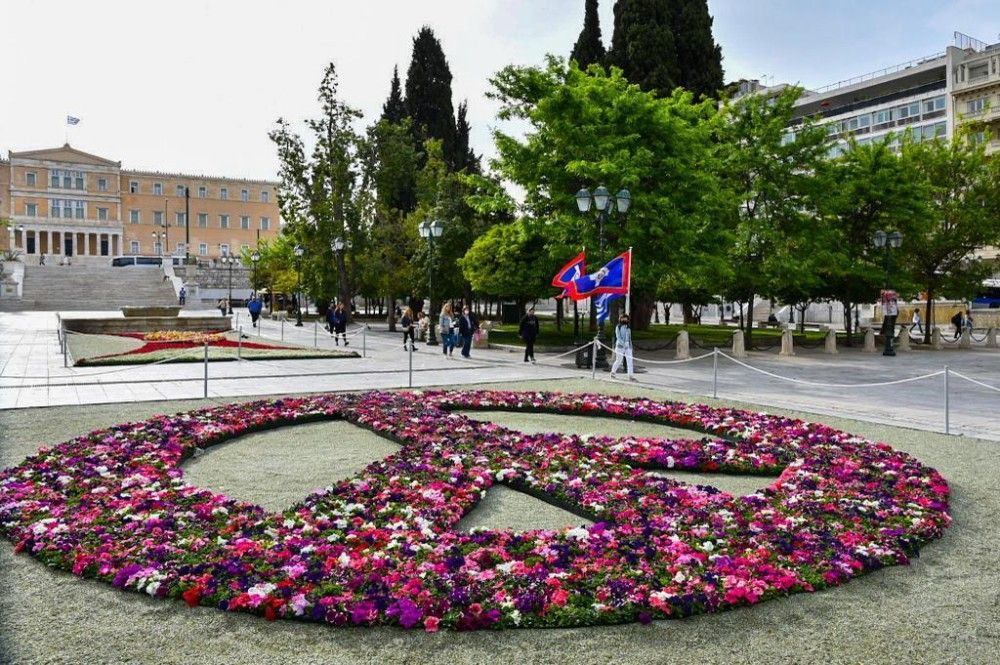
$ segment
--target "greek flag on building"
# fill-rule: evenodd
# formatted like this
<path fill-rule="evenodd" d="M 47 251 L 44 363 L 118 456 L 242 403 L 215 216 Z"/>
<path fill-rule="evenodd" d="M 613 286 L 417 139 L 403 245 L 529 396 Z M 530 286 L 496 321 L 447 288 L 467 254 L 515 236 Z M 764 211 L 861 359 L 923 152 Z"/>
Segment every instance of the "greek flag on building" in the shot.
<path fill-rule="evenodd" d="M 80 123 L 80 118 L 69 115 L 67 115 L 66 119 L 67 125 L 76 125 Z"/>

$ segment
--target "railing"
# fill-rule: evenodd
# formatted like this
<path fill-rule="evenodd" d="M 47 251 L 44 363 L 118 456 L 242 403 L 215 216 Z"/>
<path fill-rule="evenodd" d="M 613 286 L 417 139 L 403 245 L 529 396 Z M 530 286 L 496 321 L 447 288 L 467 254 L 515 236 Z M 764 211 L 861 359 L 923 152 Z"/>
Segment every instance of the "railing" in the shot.
<path fill-rule="evenodd" d="M 879 70 L 829 84 L 813 90 L 816 93 L 821 94 L 867 81 L 925 64 L 934 60 L 945 57 L 945 52 L 940 52 Z"/>

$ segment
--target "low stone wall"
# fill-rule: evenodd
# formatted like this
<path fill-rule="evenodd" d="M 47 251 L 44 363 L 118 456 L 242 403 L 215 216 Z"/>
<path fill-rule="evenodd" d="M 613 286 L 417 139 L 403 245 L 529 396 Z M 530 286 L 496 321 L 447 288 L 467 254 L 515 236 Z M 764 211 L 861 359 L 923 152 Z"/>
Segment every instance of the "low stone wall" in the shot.
<path fill-rule="evenodd" d="M 131 332 L 151 332 L 168 330 L 202 332 L 231 330 L 231 321 L 230 317 L 214 316 L 198 316 L 186 317 L 175 317 L 83 318 L 62 318 L 62 323 L 67 331 L 88 334 L 117 334 Z"/>

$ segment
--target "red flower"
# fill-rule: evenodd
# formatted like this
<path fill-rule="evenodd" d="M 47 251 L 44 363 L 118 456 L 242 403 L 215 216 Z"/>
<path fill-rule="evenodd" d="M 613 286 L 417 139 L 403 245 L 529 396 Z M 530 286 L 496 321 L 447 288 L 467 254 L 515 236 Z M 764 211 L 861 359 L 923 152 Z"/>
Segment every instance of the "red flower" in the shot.
<path fill-rule="evenodd" d="M 182 597 L 189 607 L 193 608 L 199 605 L 202 594 L 202 589 L 198 586 L 187 589 L 182 593 Z"/>

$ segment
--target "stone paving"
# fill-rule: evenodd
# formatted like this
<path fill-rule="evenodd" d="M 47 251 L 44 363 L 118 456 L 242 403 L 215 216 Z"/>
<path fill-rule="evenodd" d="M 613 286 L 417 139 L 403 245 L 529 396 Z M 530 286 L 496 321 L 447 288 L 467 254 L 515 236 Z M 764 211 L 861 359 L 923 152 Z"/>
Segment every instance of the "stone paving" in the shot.
<path fill-rule="evenodd" d="M 718 359 L 717 390 L 719 398 L 841 416 L 932 431 L 944 431 L 944 376 L 886 386 L 870 386 L 941 371 L 947 364 L 951 370 L 993 386 L 999 386 L 1000 351 L 947 349 L 942 351 L 918 350 L 891 358 L 848 349 L 833 357 L 817 351 L 799 350 L 794 358 L 779 357 L 775 352 L 751 353 L 746 363 L 758 369 L 803 382 L 852 385 L 848 387 L 808 385 L 770 377 L 737 365 L 721 355 Z M 57 319 L 53 312 L 0 313 L 0 408 L 199 398 L 204 394 L 204 366 L 198 363 L 112 368 L 65 368 L 56 331 Z M 363 335 L 355 327 L 351 349 L 365 348 L 365 358 L 209 363 L 208 396 L 213 398 L 285 393 L 408 387 L 410 379 L 408 354 L 402 350 L 401 337 L 377 324 Z M 570 358 L 540 357 L 537 366 L 523 363 L 519 354 L 495 350 L 473 350 L 472 359 L 443 358 L 439 348 L 418 343 L 419 352 L 413 354 L 412 386 L 416 387 L 590 377 L 590 371 L 576 369 Z M 950 433 L 1000 440 L 1000 393 L 965 381 L 952 373 L 949 383 Z M 639 384 L 709 397 L 713 392 L 713 359 L 710 355 L 681 364 L 657 364 L 673 359 L 669 352 L 638 352 Z M 308 321 L 303 328 L 268 320 L 256 331 L 250 328 L 244 312 L 233 322 L 251 336 L 331 349 L 334 341 L 320 326 Z M 708 352 L 694 348 L 694 355 Z"/>

